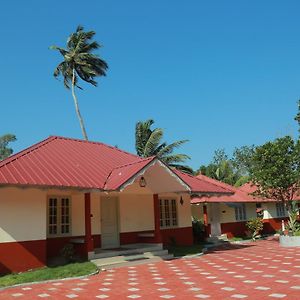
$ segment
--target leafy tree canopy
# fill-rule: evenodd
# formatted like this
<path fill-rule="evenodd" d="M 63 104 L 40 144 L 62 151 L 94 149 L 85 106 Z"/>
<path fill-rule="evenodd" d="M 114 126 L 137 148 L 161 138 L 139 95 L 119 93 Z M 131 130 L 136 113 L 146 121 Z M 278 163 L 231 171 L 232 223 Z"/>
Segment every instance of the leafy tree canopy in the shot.
<path fill-rule="evenodd" d="M 258 186 L 257 194 L 258 194 L 264 197 L 275 199 L 279 201 L 287 202 L 295 197 L 295 192 L 299 189 L 300 173 L 300 141 L 295 141 L 289 136 L 284 136 L 286 137 L 279 138 L 274 141 L 268 142 L 261 146 L 257 147 L 253 155 L 250 171 L 250 178 L 253 183 Z"/>
<path fill-rule="evenodd" d="M 191 157 L 185 154 L 177 154 L 173 153 L 175 149 L 179 147 L 189 140 L 184 140 L 176 141 L 170 144 L 162 141 L 163 139 L 164 132 L 162 128 L 157 128 L 151 129 L 151 127 L 154 123 L 154 120 L 150 119 L 149 120 L 137 122 L 135 130 L 135 143 L 136 151 L 139 156 L 144 157 L 156 156 L 169 166 L 180 170 L 184 172 L 192 174 L 193 170 L 188 166 L 182 164 Z"/>
<path fill-rule="evenodd" d="M 13 153 L 13 149 L 9 147 L 8 148 L 9 143 L 16 141 L 16 136 L 12 134 L 7 134 L 0 136 L 0 160 L 2 160 L 6 158 L 12 154 Z"/>
<path fill-rule="evenodd" d="M 226 154 L 224 149 L 218 149 L 214 152 L 214 156 L 211 163 L 206 166 L 202 165 L 198 170 L 198 174 L 200 173 L 214 179 L 224 182 L 228 184 L 233 185 L 236 183 L 239 178 L 239 173 L 234 170 L 232 163 L 229 159 L 227 154 Z"/>

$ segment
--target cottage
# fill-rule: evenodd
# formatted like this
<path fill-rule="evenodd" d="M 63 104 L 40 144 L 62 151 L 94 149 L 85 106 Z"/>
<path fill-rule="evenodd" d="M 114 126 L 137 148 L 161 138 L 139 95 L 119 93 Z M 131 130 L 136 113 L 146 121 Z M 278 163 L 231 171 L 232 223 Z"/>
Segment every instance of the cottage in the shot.
<path fill-rule="evenodd" d="M 0 274 L 26 270 L 44 266 L 49 258 L 57 256 L 66 243 L 73 243 L 77 252 L 92 259 L 97 248 L 107 249 L 117 248 L 124 244 L 143 243 L 169 243 L 171 239 L 180 245 L 189 245 L 193 243 L 191 215 L 190 193 L 200 196 L 204 194 L 218 195 L 232 193 L 228 189 L 171 169 L 155 157 L 142 158 L 105 144 L 52 136 L 0 162 Z"/>
<path fill-rule="evenodd" d="M 232 191 L 232 194 L 223 195 L 205 196 L 200 197 L 196 196 L 192 197 L 191 201 L 192 205 L 192 215 L 199 219 L 203 219 L 205 224 L 207 237 L 217 237 L 225 234 L 228 238 L 245 236 L 247 230 L 246 223 L 250 218 L 255 218 L 259 215 L 261 215 L 263 219 L 264 225 L 263 233 L 274 233 L 282 228 L 282 220 L 286 221 L 288 216 L 285 208 L 283 204 L 272 199 L 266 199 L 250 196 L 257 189 L 249 183 L 246 184 L 239 188 L 234 187 L 224 183 L 207 177 L 203 175 L 199 175 L 198 178 Z"/>

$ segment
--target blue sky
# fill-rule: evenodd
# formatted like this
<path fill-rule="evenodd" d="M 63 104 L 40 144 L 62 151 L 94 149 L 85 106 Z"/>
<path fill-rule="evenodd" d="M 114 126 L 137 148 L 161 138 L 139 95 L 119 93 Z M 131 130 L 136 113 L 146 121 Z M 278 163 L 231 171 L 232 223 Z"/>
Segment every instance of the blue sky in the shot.
<path fill-rule="evenodd" d="M 236 147 L 253 144 L 261 144 L 268 140 L 288 134 L 297 135 L 297 125 L 293 119 L 297 111 L 297 101 L 300 97 L 300 50 L 299 1 L 193 1 L 161 0 L 143 1 L 139 0 L 115 1 L 65 1 L 20 1 L 12 0 L 1 3 L 0 18 L 1 45 L 0 50 L 1 115 L 0 122 L 0 134 L 9 133 L 16 134 L 18 140 L 12 147 L 17 151 L 51 135 L 58 135 L 81 138 L 81 133 L 74 109 L 71 93 L 64 88 L 62 83 L 52 77 L 55 66 L 62 60 L 58 53 L 47 49 L 52 43 L 63 47 L 68 36 L 80 24 L 97 32 L 96 40 L 104 46 L 99 53 L 110 65 L 107 78 L 100 78 L 98 88 L 83 85 L 85 91 L 77 93 L 90 140 L 101 141 L 134 153 L 134 129 L 136 121 L 154 118 L 157 127 L 165 128 L 165 138 L 168 143 L 182 138 L 191 140 L 181 150 L 193 157 L 189 164 L 195 168 L 210 161 L 215 149 L 224 147 L 229 154 Z"/>

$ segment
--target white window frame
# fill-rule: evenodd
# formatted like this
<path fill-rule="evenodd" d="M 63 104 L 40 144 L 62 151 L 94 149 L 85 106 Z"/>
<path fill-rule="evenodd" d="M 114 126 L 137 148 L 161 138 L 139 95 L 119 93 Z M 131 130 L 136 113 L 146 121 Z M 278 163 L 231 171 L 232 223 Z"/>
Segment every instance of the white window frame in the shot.
<path fill-rule="evenodd" d="M 160 221 L 160 227 L 161 229 L 174 228 L 178 227 L 178 221 L 179 223 L 178 216 L 178 206 L 177 202 L 178 202 L 176 198 L 159 198 Z M 175 209 L 175 216 L 174 213 L 174 207 Z"/>
<path fill-rule="evenodd" d="M 54 195 L 50 195 L 47 199 L 47 236 L 50 237 L 60 237 L 71 236 L 72 234 L 72 200 L 70 196 L 66 195 L 62 195 L 58 196 Z M 57 230 L 56 234 L 50 233 L 50 225 L 49 220 L 50 206 L 49 208 L 50 203 L 50 199 L 57 199 L 57 207 L 56 222 Z M 61 221 L 62 213 L 62 199 L 68 199 L 69 201 L 69 223 L 65 223 L 63 225 Z M 69 227 L 69 232 L 65 233 L 62 233 L 62 226 L 64 225 L 68 225 Z"/>
<path fill-rule="evenodd" d="M 278 218 L 282 217 L 286 217 L 286 212 L 285 208 L 284 203 L 280 202 L 276 202 L 276 214 Z"/>
<path fill-rule="evenodd" d="M 242 204 L 236 207 L 235 208 L 235 220 L 238 221 L 246 221 L 247 219 L 246 207 L 245 203 L 242 203 Z"/>

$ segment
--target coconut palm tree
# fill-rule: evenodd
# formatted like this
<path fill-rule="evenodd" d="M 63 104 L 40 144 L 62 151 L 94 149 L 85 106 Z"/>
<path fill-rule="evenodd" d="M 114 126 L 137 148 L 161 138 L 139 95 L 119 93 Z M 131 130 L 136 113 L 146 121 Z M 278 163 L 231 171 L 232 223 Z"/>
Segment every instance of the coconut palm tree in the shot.
<path fill-rule="evenodd" d="M 190 167 L 180 164 L 191 158 L 185 154 L 173 154 L 173 151 L 189 140 L 184 140 L 176 141 L 168 145 L 166 142 L 162 142 L 164 132 L 162 128 L 156 128 L 152 130 L 151 127 L 154 123 L 154 120 L 150 119 L 149 120 L 137 122 L 135 130 L 135 143 L 136 151 L 139 156 L 144 157 L 157 156 L 162 161 L 171 167 L 178 169 L 184 172 L 192 174 L 194 172 Z"/>
<path fill-rule="evenodd" d="M 106 76 L 106 72 L 108 68 L 107 63 L 98 56 L 92 52 L 101 47 L 96 41 L 92 41 L 95 34 L 94 30 L 85 32 L 83 26 L 78 26 L 75 32 L 70 35 L 67 41 L 66 49 L 56 46 L 51 46 L 50 49 L 58 50 L 63 57 L 63 61 L 57 66 L 53 74 L 55 78 L 62 76 L 64 80 L 64 85 L 67 89 L 71 89 L 76 111 L 79 121 L 82 133 L 85 140 L 88 140 L 88 138 L 82 117 L 79 108 L 77 97 L 75 93 L 75 88 L 83 89 L 78 84 L 78 80 L 80 79 L 97 87 L 97 83 L 94 79 L 98 76 Z"/>

